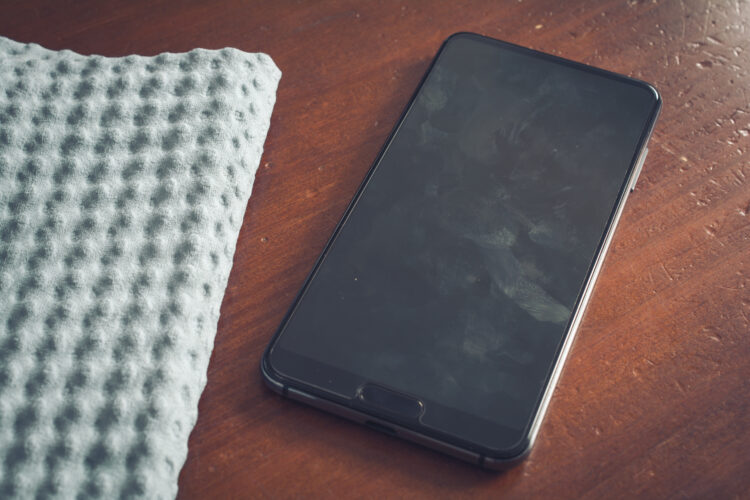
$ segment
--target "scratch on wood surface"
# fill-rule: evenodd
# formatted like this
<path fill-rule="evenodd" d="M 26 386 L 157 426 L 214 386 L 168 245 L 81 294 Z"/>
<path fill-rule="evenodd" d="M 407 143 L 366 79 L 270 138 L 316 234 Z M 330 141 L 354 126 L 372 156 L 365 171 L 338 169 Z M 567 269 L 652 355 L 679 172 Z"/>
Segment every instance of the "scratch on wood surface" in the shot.
<path fill-rule="evenodd" d="M 664 263 L 660 260 L 659 262 L 660 266 L 670 281 L 674 281 L 674 276 L 669 272 Z"/>
<path fill-rule="evenodd" d="M 682 394 L 686 394 L 687 392 L 685 387 L 679 380 L 675 379 L 674 382 L 674 384 L 678 391 Z"/>
<path fill-rule="evenodd" d="M 684 3 L 684 0 L 680 0 L 680 4 L 682 13 L 681 17 L 682 19 L 682 27 L 681 40 L 683 41 L 685 40 L 686 30 L 686 21 L 687 15 Z M 679 64 L 679 59 L 677 59 L 677 64 Z"/>
<path fill-rule="evenodd" d="M 711 11 L 712 7 L 711 2 L 710 0 L 707 2 L 707 6 L 704 12 L 705 12 L 705 16 L 701 36 L 705 38 L 707 32 L 709 20 L 709 15 Z"/>

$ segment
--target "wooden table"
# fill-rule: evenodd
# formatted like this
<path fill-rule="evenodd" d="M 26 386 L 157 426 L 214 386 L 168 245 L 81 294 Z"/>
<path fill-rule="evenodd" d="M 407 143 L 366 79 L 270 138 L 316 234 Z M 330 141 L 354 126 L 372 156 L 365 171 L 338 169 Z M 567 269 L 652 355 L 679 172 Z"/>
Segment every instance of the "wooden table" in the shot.
<path fill-rule="evenodd" d="M 229 46 L 269 53 L 283 72 L 272 124 L 237 248 L 197 422 L 189 443 L 189 455 L 180 477 L 180 498 L 405 497 L 579 498 L 584 497 L 748 497 L 750 489 L 750 41 L 750 4 L 746 1 L 650 1 L 322 2 L 146 2 L 117 3 L 6 1 L 0 8 L 0 34 L 19 40 L 36 42 L 50 48 L 115 56 Z M 442 40 L 455 31 L 474 31 L 654 82 L 665 102 L 638 187 L 630 198 L 592 300 L 533 453 L 521 466 L 502 474 L 491 473 L 282 399 L 263 387 L 258 367 L 261 353 Z"/>

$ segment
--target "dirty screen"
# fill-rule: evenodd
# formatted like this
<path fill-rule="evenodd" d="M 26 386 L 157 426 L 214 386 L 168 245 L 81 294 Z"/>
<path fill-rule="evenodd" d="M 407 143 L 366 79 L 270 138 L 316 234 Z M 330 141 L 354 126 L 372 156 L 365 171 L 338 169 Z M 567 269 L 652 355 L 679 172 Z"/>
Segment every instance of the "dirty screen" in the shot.
<path fill-rule="evenodd" d="M 456 38 L 444 50 L 403 123 L 281 337 L 281 347 L 391 387 L 513 428 L 522 429 L 534 408 L 581 289 L 654 103 L 654 96 L 646 89 L 519 53 L 475 39 Z"/>

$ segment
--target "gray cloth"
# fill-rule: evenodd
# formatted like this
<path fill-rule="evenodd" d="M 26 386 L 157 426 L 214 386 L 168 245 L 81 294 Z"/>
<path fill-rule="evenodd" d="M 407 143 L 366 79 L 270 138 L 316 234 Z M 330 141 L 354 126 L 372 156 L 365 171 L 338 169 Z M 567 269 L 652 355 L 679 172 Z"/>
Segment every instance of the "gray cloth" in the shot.
<path fill-rule="evenodd" d="M 188 437 L 194 425 L 235 246 L 269 124 L 280 72 L 268 56 L 227 49 L 141 57 L 109 58 L 48 50 L 0 37 L 0 498 L 175 497 L 178 475 L 186 457 Z"/>

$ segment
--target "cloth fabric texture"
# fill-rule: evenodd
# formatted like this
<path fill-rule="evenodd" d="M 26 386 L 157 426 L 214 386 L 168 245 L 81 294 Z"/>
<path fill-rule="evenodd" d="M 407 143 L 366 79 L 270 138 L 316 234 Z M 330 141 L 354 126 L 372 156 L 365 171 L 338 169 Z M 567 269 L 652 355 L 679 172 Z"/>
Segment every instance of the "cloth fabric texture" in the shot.
<path fill-rule="evenodd" d="M 230 49 L 116 58 L 80 55 L 66 50 L 58 52 L 0 37 L 0 498 L 175 498 L 179 473 L 187 454 L 188 437 L 194 425 L 238 234 L 260 159 L 281 74 L 269 56 Z"/>

